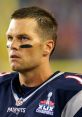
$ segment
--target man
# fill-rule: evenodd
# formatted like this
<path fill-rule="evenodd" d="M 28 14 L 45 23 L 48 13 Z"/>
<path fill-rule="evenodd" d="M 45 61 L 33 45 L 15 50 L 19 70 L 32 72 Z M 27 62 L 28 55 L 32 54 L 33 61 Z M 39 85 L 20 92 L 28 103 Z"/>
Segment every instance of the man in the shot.
<path fill-rule="evenodd" d="M 50 65 L 50 57 L 56 45 L 57 33 L 57 23 L 55 19 L 51 14 L 44 10 L 40 8 L 36 7 L 31 7 L 27 8 L 22 8 L 17 10 L 12 14 L 10 23 L 6 34 L 7 40 L 7 46 L 9 55 L 9 59 L 12 70 L 17 72 L 15 72 L 8 74 L 1 74 L 0 83 L 0 115 L 3 117 L 68 117 L 69 116 L 68 111 L 70 107 L 70 104 L 69 103 L 73 102 L 72 98 L 78 96 L 78 95 L 82 88 L 82 80 L 80 75 L 71 73 L 63 73 L 58 71 L 54 73 L 52 71 Z M 66 105 L 69 105 L 68 109 Z"/>

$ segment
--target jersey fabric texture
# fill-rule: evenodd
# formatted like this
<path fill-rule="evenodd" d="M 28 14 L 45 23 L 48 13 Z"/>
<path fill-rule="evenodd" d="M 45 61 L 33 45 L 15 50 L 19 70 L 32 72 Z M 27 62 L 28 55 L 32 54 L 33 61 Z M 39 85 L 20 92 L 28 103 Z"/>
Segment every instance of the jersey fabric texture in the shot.
<path fill-rule="evenodd" d="M 39 86 L 37 87 L 29 88 L 31 87 L 20 86 L 19 80 L 19 76 L 17 72 L 10 73 L 4 74 L 0 74 L 0 116 L 3 117 L 82 117 L 82 76 L 78 74 L 74 73 L 70 73 L 66 72 L 64 73 L 57 71 L 59 72 L 55 72 L 49 79 Z"/>

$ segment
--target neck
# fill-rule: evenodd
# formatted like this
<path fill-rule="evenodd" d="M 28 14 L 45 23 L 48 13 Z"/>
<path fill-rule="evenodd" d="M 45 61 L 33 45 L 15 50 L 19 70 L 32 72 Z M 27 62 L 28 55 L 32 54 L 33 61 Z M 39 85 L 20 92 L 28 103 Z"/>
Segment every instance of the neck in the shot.
<path fill-rule="evenodd" d="M 38 68 L 28 72 L 28 71 L 23 73 L 19 73 L 19 78 L 21 86 L 22 84 L 29 87 L 36 87 L 43 83 L 45 81 L 53 74 L 51 69 L 49 65 L 48 64 L 46 68 L 45 66 L 47 65 L 42 66 L 44 67 L 40 66 L 40 68 Z"/>

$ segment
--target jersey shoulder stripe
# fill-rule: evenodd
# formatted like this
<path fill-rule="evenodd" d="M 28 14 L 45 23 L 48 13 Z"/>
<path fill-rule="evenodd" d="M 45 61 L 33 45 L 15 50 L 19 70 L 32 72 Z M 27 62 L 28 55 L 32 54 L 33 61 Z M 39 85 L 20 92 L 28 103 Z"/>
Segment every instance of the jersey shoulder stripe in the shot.
<path fill-rule="evenodd" d="M 82 83 L 81 85 L 82 81 L 82 75 L 80 74 L 78 74 L 74 73 L 66 72 L 64 73 L 59 76 L 55 78 L 49 83 L 51 85 L 48 85 L 54 89 L 56 88 L 57 89 L 65 91 L 66 90 L 77 90 L 77 91 L 82 89 Z M 61 72 L 60 71 L 60 73 L 61 73 Z"/>
<path fill-rule="evenodd" d="M 15 76 L 19 73 L 13 72 L 3 72 L 5 73 L 0 73 L 0 83 L 5 82 L 12 79 L 12 78 L 17 77 Z"/>

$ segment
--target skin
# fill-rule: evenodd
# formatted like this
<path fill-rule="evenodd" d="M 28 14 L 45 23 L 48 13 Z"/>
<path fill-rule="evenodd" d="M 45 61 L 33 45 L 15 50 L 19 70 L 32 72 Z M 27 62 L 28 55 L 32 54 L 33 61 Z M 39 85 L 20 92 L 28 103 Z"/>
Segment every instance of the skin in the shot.
<path fill-rule="evenodd" d="M 31 87 L 35 87 L 41 84 L 46 80 L 53 74 L 50 66 L 49 59 L 50 54 L 54 46 L 54 43 L 52 39 L 45 39 L 45 42 L 42 38 L 42 35 L 41 38 L 37 30 L 39 28 L 37 22 L 36 23 L 35 19 L 27 18 L 23 19 L 11 19 L 6 35 L 7 39 L 7 46 L 9 46 L 8 51 L 9 56 L 9 60 L 12 70 L 19 72 L 19 80 L 21 85 L 24 84 L 26 86 Z M 30 48 L 19 48 L 21 47 L 19 46 L 25 44 L 29 44 L 33 46 Z"/>

